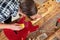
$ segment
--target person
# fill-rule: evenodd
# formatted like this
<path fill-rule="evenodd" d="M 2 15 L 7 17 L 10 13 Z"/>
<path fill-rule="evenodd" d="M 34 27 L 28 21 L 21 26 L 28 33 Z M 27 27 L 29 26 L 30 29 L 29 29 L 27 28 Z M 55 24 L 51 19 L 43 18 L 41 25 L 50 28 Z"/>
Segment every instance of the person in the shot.
<path fill-rule="evenodd" d="M 7 29 L 5 28 L 15 30 L 19 30 L 24 29 L 19 26 L 17 26 L 18 24 L 17 23 L 13 24 L 7 24 L 11 22 L 11 16 L 15 17 L 18 11 L 19 4 L 18 0 L 0 0 L 0 29 Z"/>
<path fill-rule="evenodd" d="M 4 32 L 6 36 L 9 40 L 25 40 L 28 34 L 37 30 L 38 28 L 38 26 L 33 26 L 32 23 L 31 24 L 28 20 L 27 22 L 25 21 L 23 20 L 25 19 L 21 20 L 24 22 L 22 24 L 24 24 L 24 29 L 22 30 L 17 31 L 16 29 L 16 31 L 12 30 L 4 30 Z M 41 16 L 37 14 L 37 10 L 38 12 L 35 2 L 32 0 L 19 0 L 20 6 L 19 4 L 18 14 L 20 14 L 22 18 L 26 16 L 29 17 L 29 18 L 34 20 L 38 18 L 39 17 Z M 20 19 L 19 24 L 21 21 Z M 16 34 L 17 34 L 17 35 L 16 36 Z"/>

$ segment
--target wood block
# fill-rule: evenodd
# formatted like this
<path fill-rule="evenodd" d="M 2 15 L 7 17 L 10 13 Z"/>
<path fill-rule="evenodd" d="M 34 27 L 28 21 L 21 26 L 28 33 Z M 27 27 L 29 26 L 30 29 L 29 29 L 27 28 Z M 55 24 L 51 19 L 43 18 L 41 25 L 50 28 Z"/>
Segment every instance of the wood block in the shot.
<path fill-rule="evenodd" d="M 51 5 L 48 1 L 43 4 L 43 6 L 47 8 L 49 8 Z"/>
<path fill-rule="evenodd" d="M 51 16 L 52 15 L 48 14 L 44 17 L 45 22 L 48 21 Z"/>
<path fill-rule="evenodd" d="M 42 14 L 48 11 L 49 10 L 45 7 L 43 7 L 39 9 L 38 12 L 38 13 Z"/>
<path fill-rule="evenodd" d="M 41 18 L 41 19 L 37 21 L 34 25 L 39 25 L 41 28 L 42 24 L 44 24 L 44 18 Z"/>
<path fill-rule="evenodd" d="M 46 33 L 44 33 L 42 34 L 38 36 L 37 35 L 37 40 L 43 40 L 47 38 L 48 37 Z"/>
<path fill-rule="evenodd" d="M 55 36 L 57 38 L 60 38 L 60 30 L 59 28 L 56 32 L 46 39 L 47 40 L 54 40 Z M 59 39 L 59 40 L 60 40 L 60 39 Z"/>

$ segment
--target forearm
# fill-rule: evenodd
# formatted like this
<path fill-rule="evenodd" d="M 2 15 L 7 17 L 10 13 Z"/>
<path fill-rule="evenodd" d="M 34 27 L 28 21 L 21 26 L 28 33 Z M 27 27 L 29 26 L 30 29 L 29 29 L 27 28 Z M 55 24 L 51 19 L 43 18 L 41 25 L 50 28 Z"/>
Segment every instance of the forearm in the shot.
<path fill-rule="evenodd" d="M 4 24 L 0 23 L 0 29 L 4 29 L 9 28 L 9 26 L 8 28 L 9 24 Z"/>
<path fill-rule="evenodd" d="M 17 30 L 22 30 L 23 28 L 18 25 L 20 24 L 1 24 L 0 22 L 0 29 L 6 29 Z"/>

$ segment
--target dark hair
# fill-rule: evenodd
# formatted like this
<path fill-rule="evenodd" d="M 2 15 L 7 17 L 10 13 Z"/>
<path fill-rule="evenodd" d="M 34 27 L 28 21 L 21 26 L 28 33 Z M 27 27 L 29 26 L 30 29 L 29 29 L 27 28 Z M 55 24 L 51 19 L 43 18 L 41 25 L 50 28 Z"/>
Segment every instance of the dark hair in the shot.
<path fill-rule="evenodd" d="M 36 5 L 33 0 L 20 0 L 20 8 L 24 14 L 25 14 L 29 17 L 36 14 L 37 13 L 37 9 Z"/>

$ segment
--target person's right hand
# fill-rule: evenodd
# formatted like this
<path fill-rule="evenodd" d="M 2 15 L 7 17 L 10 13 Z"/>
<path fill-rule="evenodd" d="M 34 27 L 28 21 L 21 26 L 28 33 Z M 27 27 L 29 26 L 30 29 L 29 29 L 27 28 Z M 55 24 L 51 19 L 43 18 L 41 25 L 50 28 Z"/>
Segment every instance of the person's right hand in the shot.
<path fill-rule="evenodd" d="M 23 29 L 20 25 L 16 24 L 12 24 L 8 26 L 9 29 L 16 30 L 22 30 Z"/>

